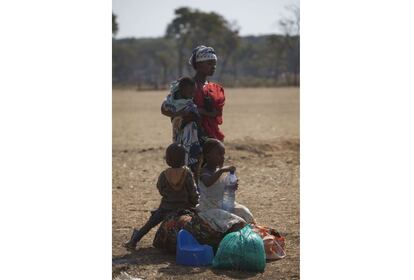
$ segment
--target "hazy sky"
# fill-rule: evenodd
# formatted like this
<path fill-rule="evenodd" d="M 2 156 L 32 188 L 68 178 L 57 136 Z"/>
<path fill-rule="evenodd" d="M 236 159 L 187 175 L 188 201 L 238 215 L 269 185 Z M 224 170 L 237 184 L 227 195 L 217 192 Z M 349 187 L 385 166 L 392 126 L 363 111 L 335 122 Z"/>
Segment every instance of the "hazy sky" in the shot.
<path fill-rule="evenodd" d="M 117 16 L 117 21 L 119 26 L 119 30 L 116 38 L 133 37 L 153 37 L 164 36 L 167 24 L 174 18 L 174 10 L 179 7 L 185 6 L 198 9 L 204 12 L 209 12 L 213 11 L 223 16 L 230 22 L 236 21 L 240 29 L 240 35 L 255 35 L 275 33 L 282 33 L 277 24 L 280 19 L 287 17 L 290 13 L 284 7 L 294 5 L 299 7 L 299 0 L 202 0 L 112 0 L 112 5 L 113 11 Z"/>

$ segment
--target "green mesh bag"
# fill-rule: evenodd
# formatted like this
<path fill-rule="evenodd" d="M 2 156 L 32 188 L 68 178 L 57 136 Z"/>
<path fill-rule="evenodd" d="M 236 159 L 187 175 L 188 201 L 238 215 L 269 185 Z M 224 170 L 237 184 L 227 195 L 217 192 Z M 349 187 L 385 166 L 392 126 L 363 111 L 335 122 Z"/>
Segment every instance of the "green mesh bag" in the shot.
<path fill-rule="evenodd" d="M 248 224 L 244 228 L 238 231 L 227 234 L 220 243 L 216 255 L 213 260 L 213 267 L 223 269 L 233 269 L 247 271 L 254 271 L 263 272 L 266 264 L 266 257 L 262 238 L 258 234 L 253 231 Z"/>

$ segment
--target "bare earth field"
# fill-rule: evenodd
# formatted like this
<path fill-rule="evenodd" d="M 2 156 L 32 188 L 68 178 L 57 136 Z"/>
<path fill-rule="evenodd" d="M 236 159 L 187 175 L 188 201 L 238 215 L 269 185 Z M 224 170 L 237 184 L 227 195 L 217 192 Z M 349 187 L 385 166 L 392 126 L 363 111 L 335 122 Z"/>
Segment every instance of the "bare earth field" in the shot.
<path fill-rule="evenodd" d="M 112 231 L 113 277 L 125 270 L 129 275 L 146 279 L 299 279 L 299 88 L 273 88 L 249 89 L 226 89 L 226 102 L 222 129 L 225 135 L 226 157 L 225 164 L 236 165 L 239 179 L 239 188 L 236 195 L 237 201 L 247 206 L 255 217 L 258 224 L 272 227 L 286 235 L 287 257 L 280 261 L 267 262 L 264 273 L 257 273 L 217 270 L 210 267 L 194 268 L 175 265 L 175 256 L 166 254 L 152 247 L 152 241 L 155 235 L 156 228 L 149 232 L 139 243 L 140 250 L 134 253 L 128 252 L 120 245 L 130 237 L 133 227 L 143 225 L 150 215 L 150 210 L 157 208 L 160 198 L 155 185 L 159 173 L 167 167 L 163 159 L 165 147 L 171 142 L 171 128 L 170 119 L 160 114 L 160 105 L 167 91 L 157 91 L 139 92 L 132 90 L 113 90 L 113 136 Z"/>

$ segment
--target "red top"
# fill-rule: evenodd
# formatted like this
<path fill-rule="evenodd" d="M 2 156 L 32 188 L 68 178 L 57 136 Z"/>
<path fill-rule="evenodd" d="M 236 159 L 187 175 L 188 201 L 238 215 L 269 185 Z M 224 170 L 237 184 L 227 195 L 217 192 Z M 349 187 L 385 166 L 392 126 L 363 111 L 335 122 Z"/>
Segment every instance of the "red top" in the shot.
<path fill-rule="evenodd" d="M 219 127 L 223 122 L 222 114 L 225 101 L 225 96 L 223 87 L 215 83 L 208 82 L 201 88 L 198 84 L 194 98 L 194 102 L 199 108 L 204 108 L 204 101 L 203 96 L 207 95 L 211 97 L 213 105 L 219 113 L 215 118 L 208 117 L 202 116 L 201 122 L 202 126 L 209 137 L 217 139 L 223 142 L 224 138 L 224 134 L 220 131 Z"/>

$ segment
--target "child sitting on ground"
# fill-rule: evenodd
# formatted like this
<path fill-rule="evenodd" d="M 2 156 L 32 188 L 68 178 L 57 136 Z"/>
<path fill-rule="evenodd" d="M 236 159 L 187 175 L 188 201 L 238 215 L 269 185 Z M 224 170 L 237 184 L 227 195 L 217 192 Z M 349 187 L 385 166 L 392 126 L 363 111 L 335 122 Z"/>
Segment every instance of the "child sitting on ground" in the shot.
<path fill-rule="evenodd" d="M 223 232 L 227 230 L 231 225 L 235 223 L 235 219 L 242 219 L 248 223 L 255 223 L 253 216 L 249 209 L 243 205 L 235 202 L 234 212 L 230 213 L 222 209 L 223 196 L 225 185 L 225 173 L 236 170 L 235 166 L 223 166 L 224 162 L 225 148 L 222 142 L 216 139 L 209 138 L 203 145 L 203 152 L 205 164 L 200 173 L 199 182 L 200 200 L 197 209 L 200 210 L 200 215 L 218 230 Z M 236 189 L 239 187 L 236 184 Z"/>
<path fill-rule="evenodd" d="M 170 87 L 170 93 L 166 98 L 162 106 L 162 112 L 168 112 L 168 115 L 172 117 L 172 128 L 173 142 L 182 144 L 186 151 L 186 155 L 185 164 L 191 168 L 194 173 L 201 151 L 201 146 L 203 142 L 203 134 L 200 122 L 201 118 L 197 107 L 193 101 L 195 90 L 195 81 L 188 77 L 183 77 L 172 83 Z"/>
<path fill-rule="evenodd" d="M 173 144 L 169 145 L 166 151 L 166 162 L 170 167 L 163 171 L 159 176 L 157 184 L 158 191 L 162 197 L 160 205 L 154 212 L 153 210 L 149 219 L 141 229 L 134 229 L 131 239 L 122 245 L 128 249 L 135 249 L 137 244 L 145 234 L 146 234 L 154 227 L 164 220 L 164 218 L 170 214 L 174 214 L 183 209 L 194 208 L 198 202 L 198 195 L 194 179 L 192 173 L 185 165 L 185 150 L 183 146 L 174 142 Z"/>

